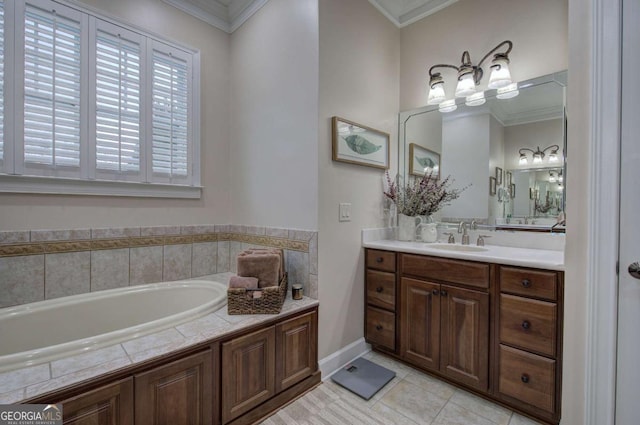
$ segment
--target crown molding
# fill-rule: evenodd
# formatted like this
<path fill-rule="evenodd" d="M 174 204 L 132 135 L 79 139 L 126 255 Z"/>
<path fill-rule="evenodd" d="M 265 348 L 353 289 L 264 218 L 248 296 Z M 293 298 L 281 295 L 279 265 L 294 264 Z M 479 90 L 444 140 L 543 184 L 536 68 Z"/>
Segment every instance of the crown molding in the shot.
<path fill-rule="evenodd" d="M 369 0 L 369 2 L 398 28 L 403 28 L 441 10 L 457 2 L 459 0 L 429 0 L 423 4 L 398 16 L 393 15 L 390 11 L 385 8 L 381 0 Z"/>
<path fill-rule="evenodd" d="M 266 4 L 269 0 L 232 0 L 228 7 L 215 0 L 211 0 L 207 2 L 200 0 L 162 0 L 166 3 L 227 33 L 231 34 Z"/>

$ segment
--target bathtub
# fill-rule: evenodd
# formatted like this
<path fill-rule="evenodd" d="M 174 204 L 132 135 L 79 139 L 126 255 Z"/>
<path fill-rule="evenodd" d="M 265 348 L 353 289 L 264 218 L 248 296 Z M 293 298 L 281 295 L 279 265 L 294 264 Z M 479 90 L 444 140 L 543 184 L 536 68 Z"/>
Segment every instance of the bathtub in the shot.
<path fill-rule="evenodd" d="M 0 372 L 49 361 L 117 343 L 178 325 L 213 312 L 226 305 L 226 285 L 217 282 L 201 280 L 186 280 L 135 286 L 102 291 L 37 302 L 8 308 L 0 309 Z"/>

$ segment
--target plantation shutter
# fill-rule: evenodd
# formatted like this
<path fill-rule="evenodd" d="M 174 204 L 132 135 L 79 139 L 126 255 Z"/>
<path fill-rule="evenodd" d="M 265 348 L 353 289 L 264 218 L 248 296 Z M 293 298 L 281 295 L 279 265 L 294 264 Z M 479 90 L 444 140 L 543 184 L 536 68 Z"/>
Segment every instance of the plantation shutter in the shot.
<path fill-rule="evenodd" d="M 24 24 L 24 165 L 27 169 L 30 165 L 43 166 L 50 168 L 80 167 L 81 147 L 81 54 L 81 20 L 79 14 L 58 4 L 48 2 L 52 8 L 43 8 L 44 2 L 34 2 L 25 4 Z"/>
<path fill-rule="evenodd" d="M 95 136 L 95 163 L 98 177 L 101 170 L 108 171 L 107 175 L 111 176 L 115 173 L 139 175 L 141 168 L 141 47 L 142 39 L 139 35 L 103 21 L 96 20 L 95 43 L 95 105 L 96 109 Z"/>
<path fill-rule="evenodd" d="M 155 43 L 152 52 L 152 82 L 151 86 L 152 96 L 152 118 L 151 122 L 152 144 L 152 166 L 154 181 L 189 182 L 191 175 L 191 150 L 189 128 L 190 114 L 189 97 L 191 86 L 191 67 L 190 58 L 183 52 L 167 49 L 158 48 L 159 43 Z"/>

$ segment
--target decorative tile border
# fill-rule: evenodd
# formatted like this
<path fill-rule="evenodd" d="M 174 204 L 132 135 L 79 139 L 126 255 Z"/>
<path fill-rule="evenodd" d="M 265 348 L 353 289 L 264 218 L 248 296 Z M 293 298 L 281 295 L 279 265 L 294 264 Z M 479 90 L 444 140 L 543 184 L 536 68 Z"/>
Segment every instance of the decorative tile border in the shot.
<path fill-rule="evenodd" d="M 35 242 L 0 245 L 0 257 L 6 257 L 55 253 L 61 253 L 141 247 L 187 244 L 203 242 L 234 241 L 257 245 L 273 247 L 302 252 L 309 252 L 309 242 L 300 240 L 242 233 L 208 233 L 204 234 L 139 237 L 131 237 L 108 239 L 61 241 L 57 242 Z"/>

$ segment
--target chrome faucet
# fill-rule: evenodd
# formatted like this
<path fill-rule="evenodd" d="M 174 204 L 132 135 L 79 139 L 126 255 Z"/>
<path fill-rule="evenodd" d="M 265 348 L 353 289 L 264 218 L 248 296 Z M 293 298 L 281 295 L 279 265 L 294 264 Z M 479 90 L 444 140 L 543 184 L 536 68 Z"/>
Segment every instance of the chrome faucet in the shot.
<path fill-rule="evenodd" d="M 446 232 L 442 234 L 448 236 L 448 243 L 450 244 L 454 244 L 455 242 L 454 234 L 452 233 L 448 233 Z"/>
<path fill-rule="evenodd" d="M 462 242 L 461 240 L 462 245 L 469 245 L 469 236 L 467 230 L 466 223 L 463 221 L 461 221 L 458 228 L 458 233 L 463 233 L 462 238 Z"/>

